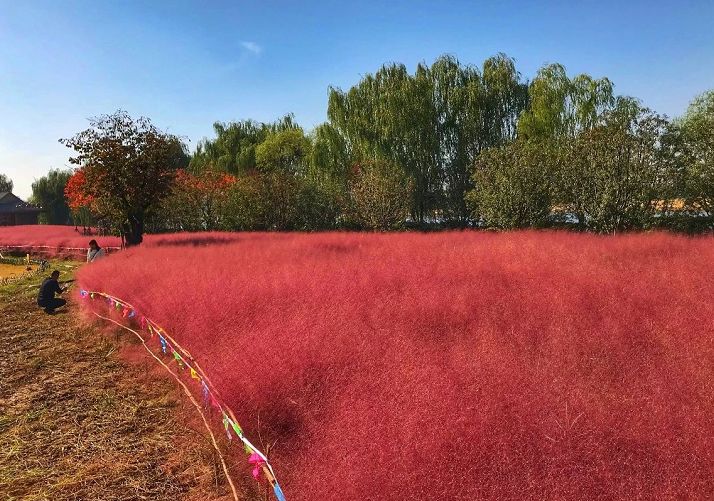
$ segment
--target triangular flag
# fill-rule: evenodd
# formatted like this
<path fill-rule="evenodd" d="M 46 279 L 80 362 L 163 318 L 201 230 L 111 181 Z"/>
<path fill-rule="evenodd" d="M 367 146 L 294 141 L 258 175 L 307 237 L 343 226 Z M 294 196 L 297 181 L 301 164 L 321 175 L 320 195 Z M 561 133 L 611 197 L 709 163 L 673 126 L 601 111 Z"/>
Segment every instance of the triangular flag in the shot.
<path fill-rule="evenodd" d="M 173 350 L 173 354 L 174 358 L 177 362 L 180 368 L 184 368 L 183 361 L 180 354 L 177 351 Z"/>
<path fill-rule="evenodd" d="M 243 435 L 243 431 L 239 424 L 231 420 L 230 423 L 232 427 L 238 436 L 242 437 Z"/>
<path fill-rule="evenodd" d="M 229 427 L 229 422 L 228 418 L 224 413 L 223 417 L 223 421 L 224 425 L 227 435 L 228 439 L 231 440 L 233 439 L 232 435 L 230 434 Z"/>

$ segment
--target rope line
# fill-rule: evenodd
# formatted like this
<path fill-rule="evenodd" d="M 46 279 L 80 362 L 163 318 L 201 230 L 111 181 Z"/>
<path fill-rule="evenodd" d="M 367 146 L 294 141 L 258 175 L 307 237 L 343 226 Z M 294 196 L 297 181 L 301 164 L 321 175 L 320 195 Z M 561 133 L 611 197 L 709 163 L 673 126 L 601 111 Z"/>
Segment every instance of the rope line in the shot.
<path fill-rule="evenodd" d="M 229 484 L 235 501 L 239 501 L 238 494 L 229 472 L 223 456 L 217 443 L 216 439 L 207 419 L 200 406 L 193 396 L 186 384 L 150 349 L 145 340 L 138 332 L 108 317 L 93 312 L 95 316 L 99 317 L 133 333 L 141 342 L 143 346 L 150 355 L 163 366 L 165 370 L 171 374 L 173 378 L 177 381 L 200 415 L 206 429 L 210 436 L 212 444 L 217 453 L 221 463 L 224 474 Z"/>
<path fill-rule="evenodd" d="M 258 479 L 261 471 L 272 487 L 278 501 L 287 501 L 277 480 L 273 469 L 266 456 L 254 445 L 245 436 L 232 409 L 224 403 L 217 390 L 193 356 L 160 326 L 155 322 L 142 315 L 138 316 L 138 310 L 129 302 L 109 294 L 98 291 L 90 291 L 81 289 L 80 296 L 84 299 L 88 298 L 94 300 L 96 295 L 105 298 L 111 307 L 122 311 L 122 317 L 130 319 L 138 317 L 142 330 L 145 326 L 152 338 L 156 334 L 160 342 L 162 352 L 168 354 L 169 349 L 181 369 L 189 368 L 191 378 L 201 382 L 204 399 L 207 405 L 211 405 L 217 408 L 223 417 L 223 424 L 229 440 L 234 440 L 231 434 L 232 430 L 243 443 L 245 451 L 250 454 L 248 461 L 254 466 L 253 471 L 254 478 Z M 108 319 L 114 323 L 135 333 L 141 340 L 147 350 L 170 372 L 174 374 L 149 348 L 142 337 L 135 331 L 114 320 Z M 235 495 L 235 490 L 226 469 L 224 470 Z M 180 380 L 185 392 L 189 390 Z M 105 318 L 99 315 L 95 311 L 95 315 Z"/>

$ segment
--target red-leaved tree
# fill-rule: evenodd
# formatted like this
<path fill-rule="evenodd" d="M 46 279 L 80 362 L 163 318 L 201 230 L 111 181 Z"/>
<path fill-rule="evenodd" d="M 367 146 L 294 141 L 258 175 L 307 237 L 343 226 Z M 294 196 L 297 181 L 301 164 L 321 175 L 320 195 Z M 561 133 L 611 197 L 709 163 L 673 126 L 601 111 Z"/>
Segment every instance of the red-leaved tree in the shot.
<path fill-rule="evenodd" d="M 61 143 L 74 150 L 78 154 L 69 161 L 79 166 L 84 178 L 78 191 L 80 197 L 91 197 L 92 208 L 119 230 L 127 245 L 136 245 L 142 242 L 146 218 L 159 207 L 162 199 L 168 194 L 177 169 L 186 165 L 188 159 L 184 145 L 179 138 L 159 130 L 146 118 L 133 119 L 125 111 L 118 111 L 111 115 L 104 115 L 90 120 L 90 127 L 69 139 L 60 139 Z"/>
<path fill-rule="evenodd" d="M 167 229 L 177 231 L 201 231 L 223 229 L 225 225 L 227 190 L 236 183 L 236 178 L 229 174 L 211 171 L 205 171 L 197 175 L 192 174 L 183 170 L 178 170 L 175 175 L 169 195 L 162 201 L 157 223 Z"/>

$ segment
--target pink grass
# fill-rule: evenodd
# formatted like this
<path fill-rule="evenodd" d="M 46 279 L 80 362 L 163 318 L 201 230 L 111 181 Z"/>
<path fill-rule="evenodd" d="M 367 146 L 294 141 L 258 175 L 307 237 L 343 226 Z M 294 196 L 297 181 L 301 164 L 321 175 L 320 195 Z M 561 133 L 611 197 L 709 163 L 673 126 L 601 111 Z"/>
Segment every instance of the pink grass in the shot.
<path fill-rule="evenodd" d="M 213 234 L 161 237 L 144 247 L 125 251 L 79 271 L 81 286 L 123 297 L 167 329 L 203 366 L 255 445 L 277 442 L 270 457 L 288 500 L 445 499 L 705 499 L 714 492 L 714 275 L 714 240 L 660 234 L 605 237 L 559 233 L 519 233 L 359 234 Z M 104 308 L 103 303 L 84 302 L 86 308 Z"/>
<path fill-rule="evenodd" d="M 117 237 L 86 236 L 75 230 L 73 226 L 49 225 L 28 225 L 24 226 L 12 226 L 0 227 L 0 249 L 4 248 L 52 257 L 79 256 L 87 250 L 89 240 L 96 239 L 102 247 L 119 247 L 122 241 Z"/>

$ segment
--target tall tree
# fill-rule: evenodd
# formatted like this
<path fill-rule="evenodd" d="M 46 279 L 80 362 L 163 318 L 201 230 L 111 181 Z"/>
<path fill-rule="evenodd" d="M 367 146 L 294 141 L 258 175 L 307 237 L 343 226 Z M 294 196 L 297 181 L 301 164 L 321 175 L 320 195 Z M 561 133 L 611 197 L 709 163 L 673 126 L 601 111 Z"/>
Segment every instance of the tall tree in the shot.
<path fill-rule="evenodd" d="M 69 161 L 80 166 L 86 180 L 84 186 L 85 194 L 93 198 L 96 209 L 116 226 L 126 240 L 126 245 L 137 245 L 143 240 L 144 226 L 147 216 L 158 207 L 162 199 L 169 191 L 176 170 L 186 166 L 187 157 L 185 146 L 179 138 L 159 130 L 145 117 L 134 119 L 123 111 L 118 111 L 113 114 L 91 119 L 89 128 L 68 139 L 60 139 L 61 143 L 74 150 L 78 154 Z"/>
<path fill-rule="evenodd" d="M 403 226 L 409 211 L 408 195 L 410 190 L 410 182 L 400 167 L 388 162 L 379 160 L 366 162 L 355 165 L 350 187 L 350 199 L 352 206 L 352 217 L 364 228 L 375 230 L 392 230 Z"/>
<path fill-rule="evenodd" d="M 262 123 L 249 120 L 227 123 L 216 122 L 213 127 L 216 135 L 216 139 L 206 139 L 198 143 L 196 150 L 191 159 L 189 169 L 196 174 L 206 170 L 211 170 L 238 175 L 248 173 L 256 168 L 256 147 L 264 141 L 269 134 L 298 128 L 293 115 L 289 114 L 272 123 Z"/>
<path fill-rule="evenodd" d="M 330 123 L 326 122 L 319 125 L 312 131 L 312 147 L 310 157 L 310 177 L 327 181 L 334 185 L 345 188 L 348 178 L 349 168 L 353 161 L 345 137 Z"/>
<path fill-rule="evenodd" d="M 257 169 L 263 172 L 276 171 L 293 174 L 304 174 L 307 168 L 311 147 L 311 141 L 303 132 L 302 128 L 293 128 L 270 133 L 255 149 L 255 161 Z"/>
<path fill-rule="evenodd" d="M 72 171 L 66 170 L 50 170 L 48 174 L 33 182 L 32 187 L 32 195 L 30 201 L 34 204 L 42 207 L 45 211 L 41 216 L 44 222 L 48 224 L 54 224 L 65 225 L 71 223 L 70 210 L 65 195 L 65 190 L 68 180 L 72 175 Z"/>
<path fill-rule="evenodd" d="M 685 162 L 685 194 L 689 208 L 697 213 L 703 211 L 710 216 L 714 216 L 714 89 L 694 98 L 683 117 L 675 122 L 682 139 L 680 152 Z"/>
<path fill-rule="evenodd" d="M 581 132 L 589 130 L 598 125 L 606 112 L 613 109 L 615 102 L 612 83 L 606 78 L 594 79 L 586 74 L 579 75 L 571 80 L 567 75 L 564 67 L 559 64 L 550 64 L 541 68 L 529 87 L 529 107 L 522 115 L 518 124 L 518 132 L 526 138 L 537 139 L 574 138 Z"/>
<path fill-rule="evenodd" d="M 512 60 L 501 54 L 484 61 L 483 71 L 471 66 L 465 66 L 452 56 L 440 56 L 431 67 L 421 63 L 411 76 L 404 65 L 392 64 L 383 66 L 373 75 L 369 74 L 347 92 L 331 88 L 328 109 L 329 125 L 341 135 L 349 156 L 353 159 L 384 159 L 403 168 L 412 181 L 412 217 L 419 222 L 432 215 L 464 224 L 469 216 L 464 200 L 465 193 L 471 188 L 470 167 L 477 156 L 483 149 L 512 140 L 515 136 L 516 122 L 527 102 L 527 87 L 523 84 Z"/>
<path fill-rule="evenodd" d="M 411 78 L 404 65 L 390 64 L 382 67 L 373 75 L 369 74 L 347 92 L 331 88 L 328 106 L 328 115 L 330 122 L 344 137 L 353 158 L 369 160 L 383 159 L 403 169 L 413 179 L 412 206 L 412 216 L 421 222 L 436 205 L 441 191 L 441 174 L 437 165 L 438 145 L 433 129 L 434 117 L 430 88 L 426 78 Z"/>
<path fill-rule="evenodd" d="M 550 174 L 554 162 L 557 162 L 557 150 L 551 142 L 519 139 L 511 143 L 485 150 L 476 160 L 473 173 L 474 187 L 466 196 L 474 219 L 490 227 L 505 229 L 545 226 L 551 211 L 553 186 L 553 179 Z"/>
<path fill-rule="evenodd" d="M 0 192 L 12 192 L 13 186 L 13 182 L 7 175 L 3 174 L 0 173 Z"/>
<path fill-rule="evenodd" d="M 628 99 L 619 100 L 619 105 L 604 117 L 604 123 L 580 134 L 575 140 L 564 142 L 562 146 L 567 152 L 562 164 L 561 188 L 564 192 L 563 199 L 567 200 L 583 226 L 590 230 L 606 232 L 644 228 L 651 224 L 656 202 L 661 199 L 663 174 L 667 170 L 662 155 L 663 134 L 668 130 L 666 120 Z"/>

